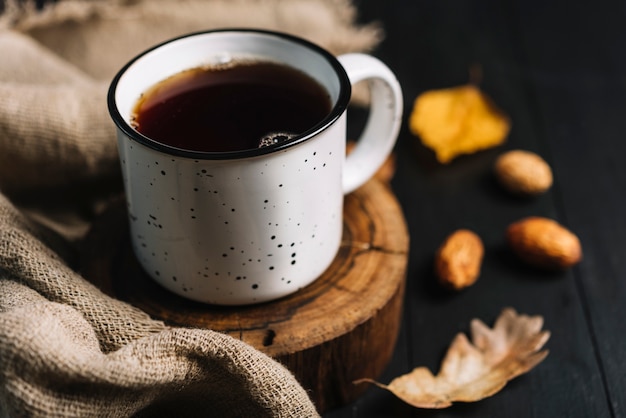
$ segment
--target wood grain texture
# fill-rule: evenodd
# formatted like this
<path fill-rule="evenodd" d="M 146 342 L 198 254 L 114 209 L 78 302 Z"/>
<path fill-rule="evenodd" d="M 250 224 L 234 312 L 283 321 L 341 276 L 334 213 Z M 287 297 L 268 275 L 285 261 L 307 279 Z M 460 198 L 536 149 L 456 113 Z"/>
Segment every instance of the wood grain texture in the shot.
<path fill-rule="evenodd" d="M 323 275 L 312 284 L 292 295 L 274 302 L 240 307 L 218 307 L 186 300 L 163 289 L 144 273 L 132 253 L 126 222 L 125 204 L 121 201 L 111 207 L 95 225 L 86 241 L 82 274 L 105 292 L 140 308 L 152 316 L 172 325 L 201 327 L 223 332 L 248 343 L 286 365 L 312 394 L 313 399 L 320 411 L 331 409 L 355 399 L 366 389 L 365 385 L 354 385 L 351 381 L 364 377 L 380 376 L 392 356 L 401 322 L 409 241 L 402 212 L 388 186 L 378 180 L 373 180 L 345 198 L 342 244 L 335 260 Z"/>
<path fill-rule="evenodd" d="M 399 400 L 373 389 L 344 408 L 325 414 L 325 418 L 436 417 L 536 417 L 626 417 L 626 324 L 622 313 L 626 298 L 626 174 L 624 133 L 626 129 L 626 54 L 622 53 L 626 35 L 626 4 L 614 1 L 553 3 L 530 0 L 471 2 L 444 0 L 433 2 L 402 0 L 389 2 L 358 0 L 360 19 L 364 22 L 379 21 L 385 30 L 385 40 L 374 53 L 393 69 L 402 85 L 407 113 L 420 92 L 466 84 L 471 65 L 482 66 L 481 88 L 511 117 L 512 129 L 504 146 L 457 159 L 448 165 L 438 165 L 434 157 L 404 125 L 397 146 L 397 170 L 391 185 L 404 210 L 411 238 L 405 302 L 405 320 L 394 356 L 385 373 L 384 383 L 421 365 L 436 373 L 446 348 L 457 332 L 468 332 L 471 318 L 480 318 L 490 324 L 504 306 L 512 306 L 519 312 L 543 316 L 545 327 L 553 333 L 547 347 L 551 353 L 537 368 L 509 383 L 501 392 L 483 401 L 428 411 L 408 407 Z M 555 219 L 579 236 L 585 254 L 581 263 L 563 273 L 547 273 L 525 266 L 507 249 L 504 231 L 510 223 L 528 216 L 543 216 Z M 480 235 L 485 245 L 485 257 L 478 282 L 461 292 L 447 293 L 437 286 L 432 273 L 434 251 L 446 236 L 456 228 L 470 228 Z M 527 200 L 508 195 L 493 178 L 493 163 L 503 151 L 522 148 L 540 154 L 553 168 L 554 185 L 547 193 Z"/>

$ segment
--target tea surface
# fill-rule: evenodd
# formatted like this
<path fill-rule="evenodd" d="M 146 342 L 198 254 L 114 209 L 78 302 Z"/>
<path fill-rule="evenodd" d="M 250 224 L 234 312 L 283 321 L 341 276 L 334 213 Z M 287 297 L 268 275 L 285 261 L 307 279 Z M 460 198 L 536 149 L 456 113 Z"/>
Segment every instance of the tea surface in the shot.
<path fill-rule="evenodd" d="M 144 135 L 158 142 L 179 148 L 194 151 L 225 152 L 258 148 L 261 139 L 275 133 L 295 135 L 305 132 L 324 119 L 332 109 L 329 94 L 322 86 L 305 73 L 282 64 L 256 61 L 225 66 L 193 68 L 174 75 L 158 83 L 143 94 L 136 104 L 132 120 L 133 127 Z"/>

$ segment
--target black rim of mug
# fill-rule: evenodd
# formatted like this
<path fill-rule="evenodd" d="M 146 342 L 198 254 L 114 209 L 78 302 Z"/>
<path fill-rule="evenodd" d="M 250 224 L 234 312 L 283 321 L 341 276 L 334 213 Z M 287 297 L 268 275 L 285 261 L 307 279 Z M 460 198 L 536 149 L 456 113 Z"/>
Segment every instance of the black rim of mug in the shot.
<path fill-rule="evenodd" d="M 171 155 L 196 159 L 213 160 L 242 159 L 277 152 L 311 139 L 331 125 L 342 115 L 347 108 L 351 95 L 351 84 L 344 68 L 332 54 L 314 43 L 290 34 L 274 31 L 240 28 L 229 28 L 195 32 L 167 40 L 144 51 L 129 61 L 114 77 L 109 88 L 107 98 L 108 110 L 114 122 L 127 138 L 131 139 L 158 151 Z M 186 38 L 224 32 L 233 33 L 245 33 L 271 37 L 278 37 L 300 45 L 318 54 L 328 61 L 338 78 L 340 85 L 339 95 L 330 113 L 320 122 L 308 130 L 286 141 L 268 146 L 258 148 L 225 152 L 212 152 L 188 150 L 167 145 L 154 140 L 142 134 L 130 126 L 122 116 L 117 106 L 115 95 L 119 81 L 126 71 L 140 58 L 163 46 Z"/>

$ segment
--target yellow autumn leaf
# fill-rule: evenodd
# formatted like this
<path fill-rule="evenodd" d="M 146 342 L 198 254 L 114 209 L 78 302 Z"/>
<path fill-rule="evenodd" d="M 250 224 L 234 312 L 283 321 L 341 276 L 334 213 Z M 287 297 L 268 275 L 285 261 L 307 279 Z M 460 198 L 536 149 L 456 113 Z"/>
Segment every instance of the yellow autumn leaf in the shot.
<path fill-rule="evenodd" d="M 472 84 L 445 89 L 427 91 L 421 94 L 416 98 L 412 112 L 409 119 L 409 127 L 412 133 L 419 136 L 424 145 L 434 150 L 437 158 L 442 163 L 447 163 L 461 154 L 469 154 L 502 144 L 505 140 L 510 129 L 510 123 L 508 117 L 494 105 L 490 99 L 479 88 Z"/>
<path fill-rule="evenodd" d="M 435 377 L 426 367 L 419 367 L 407 374 L 394 379 L 388 386 L 369 379 L 361 379 L 354 383 L 369 382 L 389 391 L 410 405 L 421 408 L 443 408 L 451 406 L 453 402 L 474 402 L 493 395 L 501 390 L 509 380 L 529 371 L 543 360 L 548 354 L 547 350 L 539 351 L 550 337 L 549 331 L 541 331 L 543 324 L 543 318 L 539 316 L 518 315 L 513 308 L 505 308 L 491 329 L 478 319 L 471 320 L 472 343 L 461 333 L 455 337 L 441 365 L 439 373 Z"/>

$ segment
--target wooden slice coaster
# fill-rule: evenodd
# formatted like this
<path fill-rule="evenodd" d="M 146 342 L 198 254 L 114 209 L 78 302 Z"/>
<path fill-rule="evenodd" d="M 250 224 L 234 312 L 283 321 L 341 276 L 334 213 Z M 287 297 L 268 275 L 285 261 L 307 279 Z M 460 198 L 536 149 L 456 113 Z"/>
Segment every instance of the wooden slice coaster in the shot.
<path fill-rule="evenodd" d="M 225 307 L 204 304 L 187 300 L 162 288 L 145 274 L 134 257 L 130 244 L 125 204 L 120 201 L 110 207 L 96 222 L 86 241 L 81 273 L 108 294 L 138 307 L 153 317 L 171 325 L 201 327 L 226 333 L 247 343 L 284 364 L 310 393 L 320 413 L 355 400 L 367 385 L 353 385 L 354 380 L 366 377 L 375 378 L 380 375 L 391 358 L 400 327 L 409 241 L 401 208 L 386 184 L 374 179 L 345 198 L 343 241 L 335 260 L 323 275 L 312 284 L 285 298 L 272 302 L 249 306 Z"/>

